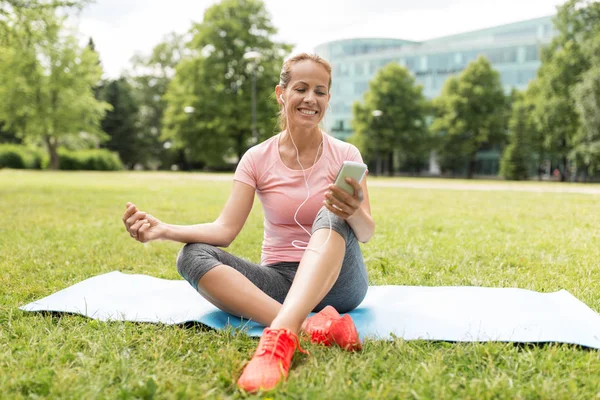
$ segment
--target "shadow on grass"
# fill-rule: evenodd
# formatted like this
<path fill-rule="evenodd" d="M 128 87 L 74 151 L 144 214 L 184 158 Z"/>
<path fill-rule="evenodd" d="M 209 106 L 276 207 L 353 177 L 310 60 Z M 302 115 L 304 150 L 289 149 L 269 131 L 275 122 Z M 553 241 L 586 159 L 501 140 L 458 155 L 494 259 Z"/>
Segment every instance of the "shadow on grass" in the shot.
<path fill-rule="evenodd" d="M 76 320 L 95 321 L 106 324 L 117 323 L 137 324 L 141 325 L 150 324 L 162 327 L 169 327 L 174 326 L 188 330 L 200 332 L 222 332 L 233 336 L 242 335 L 250 339 L 254 339 L 258 342 L 259 337 L 248 335 L 246 327 L 234 327 L 230 325 L 220 329 L 216 329 L 197 321 L 188 321 L 176 324 L 168 324 L 157 322 L 123 321 L 124 320 L 98 320 L 77 313 L 42 310 L 38 311 L 27 311 L 19 310 L 25 314 L 37 314 L 51 319 L 53 323 L 59 324 L 64 318 L 70 318 L 75 317 Z M 393 342 L 399 340 L 404 343 L 421 344 L 437 347 L 437 346 L 450 347 L 456 345 L 491 344 L 495 345 L 500 344 L 511 346 L 521 352 L 536 350 L 547 350 L 550 348 L 557 347 L 567 349 L 589 351 L 598 351 L 599 349 L 592 348 L 577 344 L 558 342 L 534 342 L 476 341 L 469 342 L 459 341 L 429 340 L 414 340 L 406 341 L 399 336 L 390 341 Z M 300 365 L 304 364 L 307 357 L 299 357 L 294 362 Z M 368 337 L 368 342 L 377 342 L 380 340 L 374 340 Z M 389 341 L 381 340 L 382 344 Z"/>

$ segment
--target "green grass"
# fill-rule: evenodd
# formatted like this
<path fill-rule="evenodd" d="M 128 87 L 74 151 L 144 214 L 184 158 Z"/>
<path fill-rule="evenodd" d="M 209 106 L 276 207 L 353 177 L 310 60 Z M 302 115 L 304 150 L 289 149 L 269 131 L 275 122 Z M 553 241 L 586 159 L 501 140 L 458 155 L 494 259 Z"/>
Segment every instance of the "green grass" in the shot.
<path fill-rule="evenodd" d="M 180 244 L 161 241 L 144 246 L 128 238 L 120 218 L 129 200 L 167 222 L 185 224 L 214 220 L 228 195 L 232 183 L 204 181 L 194 174 L 25 172 L 0 170 L 0 398 L 245 398 L 234 386 L 242 366 L 254 350 L 258 341 L 236 332 L 216 332 L 197 326 L 188 327 L 96 321 L 73 315 L 56 316 L 21 312 L 18 307 L 95 275 L 117 270 L 179 280 L 174 261 Z M 555 193 L 492 192 L 373 187 L 370 191 L 372 210 L 377 226 L 375 237 L 363 248 L 372 284 L 423 285 L 471 285 L 526 288 L 544 292 L 566 289 L 596 311 L 600 310 L 600 197 L 591 195 Z M 357 399 L 402 398 L 428 399 L 451 398 L 489 399 L 502 398 L 600 398 L 600 351 L 559 344 L 535 346 L 500 343 L 450 343 L 398 340 L 390 341 L 367 341 L 363 353 L 349 354 L 337 349 L 306 345 L 312 356 L 296 355 L 288 383 L 265 396 L 275 398 L 353 398 Z M 230 250 L 248 259 L 259 260 L 263 216 L 257 201 L 248 223 Z"/>

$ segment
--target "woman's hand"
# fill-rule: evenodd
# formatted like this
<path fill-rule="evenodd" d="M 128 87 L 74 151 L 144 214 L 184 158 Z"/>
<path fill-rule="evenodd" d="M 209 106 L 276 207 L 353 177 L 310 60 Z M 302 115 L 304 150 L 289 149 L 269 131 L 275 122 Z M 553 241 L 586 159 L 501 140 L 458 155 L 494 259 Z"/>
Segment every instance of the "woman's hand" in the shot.
<path fill-rule="evenodd" d="M 142 211 L 139 211 L 135 205 L 129 202 L 128 202 L 126 206 L 127 207 L 122 219 L 129 234 L 133 238 L 142 243 L 145 243 L 153 240 L 160 239 L 164 229 L 164 224 L 153 216 Z"/>
<path fill-rule="evenodd" d="M 346 182 L 353 187 L 354 191 L 353 197 L 343 190 L 333 184 L 329 185 L 329 191 L 325 193 L 326 200 L 323 202 L 326 208 L 341 218 L 345 220 L 349 219 L 361 206 L 364 199 L 362 189 L 358 182 L 354 178 L 347 177 Z"/>

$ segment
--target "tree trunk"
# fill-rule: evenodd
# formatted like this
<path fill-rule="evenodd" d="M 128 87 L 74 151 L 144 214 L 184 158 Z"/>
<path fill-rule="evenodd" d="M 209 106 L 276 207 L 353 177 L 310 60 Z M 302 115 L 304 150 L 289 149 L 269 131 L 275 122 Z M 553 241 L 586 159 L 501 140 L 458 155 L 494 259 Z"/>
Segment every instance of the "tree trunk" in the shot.
<path fill-rule="evenodd" d="M 238 158 L 238 164 L 242 157 L 249 148 L 245 146 L 244 137 L 245 137 L 243 132 L 240 132 L 236 137 L 236 151 Z"/>
<path fill-rule="evenodd" d="M 179 152 L 179 160 L 180 166 L 182 171 L 188 171 L 191 169 L 189 163 L 187 162 L 187 158 L 184 149 L 180 149 Z"/>
<path fill-rule="evenodd" d="M 566 155 L 563 155 L 562 159 L 563 163 L 563 170 L 561 174 L 561 182 L 563 182 L 567 181 L 569 177 L 568 164 L 568 160 Z"/>
<path fill-rule="evenodd" d="M 53 170 L 58 170 L 60 166 L 60 162 L 59 157 L 57 151 L 57 140 L 47 135 L 43 137 L 49 153 L 50 159 L 49 168 Z"/>
<path fill-rule="evenodd" d="M 394 153 L 392 152 L 388 152 L 388 175 L 390 176 L 394 176 Z"/>
<path fill-rule="evenodd" d="M 472 179 L 474 175 L 476 167 L 476 157 L 477 151 L 473 152 L 470 158 L 468 171 L 468 175 L 467 177 L 468 179 Z"/>

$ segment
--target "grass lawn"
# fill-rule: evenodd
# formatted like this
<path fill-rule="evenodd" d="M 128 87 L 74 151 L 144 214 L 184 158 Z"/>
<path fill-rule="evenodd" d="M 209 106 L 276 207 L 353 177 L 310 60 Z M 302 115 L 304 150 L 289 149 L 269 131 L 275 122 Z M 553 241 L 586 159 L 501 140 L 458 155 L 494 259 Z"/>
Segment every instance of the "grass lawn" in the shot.
<path fill-rule="evenodd" d="M 162 220 L 182 224 L 210 221 L 217 217 L 231 189 L 231 182 L 201 180 L 195 174 L 29 172 L 2 170 L 0 174 L 0 398 L 245 398 L 234 386 L 242 366 L 256 348 L 257 340 L 235 332 L 216 332 L 197 326 L 190 327 L 94 321 L 80 316 L 56 316 L 21 312 L 18 307 L 95 275 L 117 270 L 179 280 L 174 259 L 181 245 L 165 241 L 142 245 L 128 237 L 120 220 L 128 200 Z M 372 211 L 377 225 L 375 237 L 363 247 L 372 285 L 388 284 L 435 286 L 464 285 L 523 288 L 546 292 L 565 289 L 594 309 L 600 312 L 600 197 L 587 194 L 466 191 L 383 187 L 371 187 Z M 396 340 L 367 342 L 362 353 L 349 354 L 337 349 L 306 345 L 312 356 L 296 355 L 288 382 L 266 396 L 276 398 L 352 398 L 479 399 L 512 398 L 583 399 L 600 398 L 600 352 L 569 345 L 519 345 L 503 343 L 459 343 Z M 229 250 L 254 261 L 259 259 L 262 236 L 262 214 L 258 200 L 244 229 Z"/>

